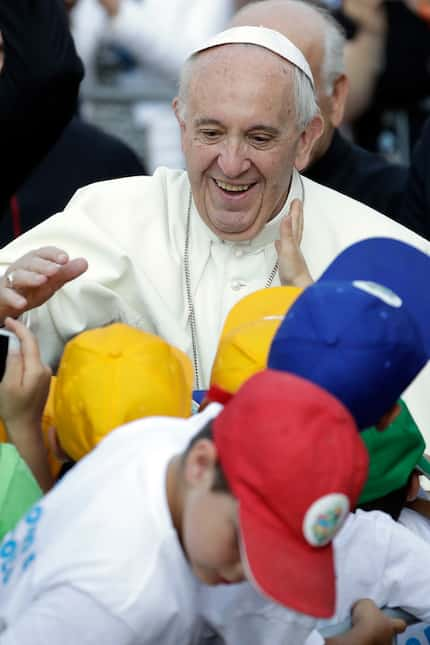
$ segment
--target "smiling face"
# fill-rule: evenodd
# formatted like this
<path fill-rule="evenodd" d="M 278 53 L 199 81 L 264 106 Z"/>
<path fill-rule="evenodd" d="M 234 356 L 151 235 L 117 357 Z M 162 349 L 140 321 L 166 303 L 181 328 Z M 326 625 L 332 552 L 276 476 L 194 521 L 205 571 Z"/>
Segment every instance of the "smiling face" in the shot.
<path fill-rule="evenodd" d="M 241 45 L 226 45 L 201 53 L 194 62 L 188 89 L 184 116 L 180 113 L 178 99 L 173 103 L 181 128 L 182 144 L 195 204 L 201 217 L 211 230 L 223 239 L 246 240 L 254 238 L 261 230 L 281 209 L 287 198 L 294 165 L 303 166 L 309 142 L 309 134 L 297 130 L 293 90 L 293 68 L 288 62 L 261 47 Z"/>

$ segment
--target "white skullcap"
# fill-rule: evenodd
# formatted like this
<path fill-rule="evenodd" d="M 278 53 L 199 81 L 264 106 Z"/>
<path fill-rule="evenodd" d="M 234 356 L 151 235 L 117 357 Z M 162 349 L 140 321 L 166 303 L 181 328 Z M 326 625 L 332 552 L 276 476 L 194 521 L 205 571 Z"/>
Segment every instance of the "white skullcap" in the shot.
<path fill-rule="evenodd" d="M 219 33 L 209 39 L 199 47 L 195 49 L 189 54 L 188 58 L 208 49 L 225 44 L 251 44 L 259 46 L 271 51 L 293 64 L 305 74 L 314 88 L 314 82 L 310 66 L 301 51 L 287 38 L 279 32 L 262 26 L 237 26 Z"/>

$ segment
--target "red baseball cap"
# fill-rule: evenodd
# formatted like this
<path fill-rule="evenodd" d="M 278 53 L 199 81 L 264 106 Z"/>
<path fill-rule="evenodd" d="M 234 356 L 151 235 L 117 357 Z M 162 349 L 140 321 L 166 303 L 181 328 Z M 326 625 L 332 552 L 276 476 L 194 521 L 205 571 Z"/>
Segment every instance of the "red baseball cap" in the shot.
<path fill-rule="evenodd" d="M 333 616 L 335 609 L 335 577 L 332 540 L 349 512 L 354 507 L 367 478 L 368 454 L 351 414 L 341 403 L 325 390 L 298 376 L 267 369 L 250 378 L 229 401 L 213 423 L 214 438 L 221 466 L 234 496 L 238 501 L 243 560 L 250 578 L 263 593 L 283 605 L 306 614 L 322 618 Z"/>

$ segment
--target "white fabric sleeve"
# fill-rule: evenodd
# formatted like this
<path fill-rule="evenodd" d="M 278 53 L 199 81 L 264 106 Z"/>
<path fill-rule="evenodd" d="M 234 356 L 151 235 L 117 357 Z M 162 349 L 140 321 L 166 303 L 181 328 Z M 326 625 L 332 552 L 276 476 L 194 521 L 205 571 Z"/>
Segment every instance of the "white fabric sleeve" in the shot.
<path fill-rule="evenodd" d="M 8 626 L 0 635 L 0 645 L 93 645 L 97 643 L 105 645 L 132 645 L 136 638 L 136 634 L 120 619 L 110 614 L 108 610 L 98 604 L 96 600 L 75 588 L 68 586 L 53 589 L 43 594 L 28 607 L 17 620 Z"/>
<path fill-rule="evenodd" d="M 385 563 L 383 584 L 388 607 L 400 607 L 422 621 L 430 624 L 430 584 L 429 580 L 430 562 L 430 545 L 421 538 L 399 523 L 395 523 L 392 532 L 390 546 Z"/>

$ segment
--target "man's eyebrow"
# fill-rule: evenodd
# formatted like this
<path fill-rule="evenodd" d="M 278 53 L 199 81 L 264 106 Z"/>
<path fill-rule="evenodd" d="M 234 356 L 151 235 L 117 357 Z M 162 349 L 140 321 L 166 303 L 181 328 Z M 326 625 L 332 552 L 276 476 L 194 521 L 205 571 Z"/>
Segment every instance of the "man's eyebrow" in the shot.
<path fill-rule="evenodd" d="M 208 125 L 216 125 L 220 127 L 222 127 L 222 123 L 217 120 L 212 118 L 206 117 L 203 117 L 196 119 L 195 124 L 196 128 L 197 127 Z"/>
<path fill-rule="evenodd" d="M 257 131 L 263 131 L 266 133 L 274 135 L 278 135 L 280 131 L 279 130 L 278 128 L 264 124 L 257 124 L 252 126 L 252 127 L 248 129 L 248 132 Z"/>

